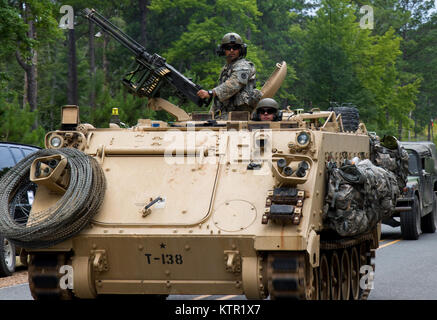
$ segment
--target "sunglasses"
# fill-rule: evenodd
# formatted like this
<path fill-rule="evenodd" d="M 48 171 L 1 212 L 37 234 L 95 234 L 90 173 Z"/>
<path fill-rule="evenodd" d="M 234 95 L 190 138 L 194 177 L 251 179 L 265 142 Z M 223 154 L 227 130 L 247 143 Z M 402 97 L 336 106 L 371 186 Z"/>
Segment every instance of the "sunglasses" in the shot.
<path fill-rule="evenodd" d="M 241 46 L 237 44 L 234 45 L 230 44 L 226 44 L 228 45 L 224 45 L 223 48 L 225 50 L 229 50 L 233 49 L 235 52 L 235 50 L 239 50 L 241 47 Z"/>
<path fill-rule="evenodd" d="M 273 114 L 277 111 L 275 109 L 271 108 L 260 108 L 258 111 L 259 114 L 265 114 L 265 113 L 269 114 Z"/>

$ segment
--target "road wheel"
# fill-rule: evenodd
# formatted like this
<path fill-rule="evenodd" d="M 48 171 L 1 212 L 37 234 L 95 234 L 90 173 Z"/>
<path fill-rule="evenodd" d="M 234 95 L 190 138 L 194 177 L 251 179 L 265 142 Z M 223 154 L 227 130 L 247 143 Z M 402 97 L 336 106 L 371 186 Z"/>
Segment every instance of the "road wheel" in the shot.
<path fill-rule="evenodd" d="M 351 270 L 351 299 L 356 300 L 360 299 L 359 298 L 360 290 L 360 267 L 359 254 L 356 246 L 354 246 L 351 250 L 351 256 L 350 254 L 351 260 L 350 266 Z"/>
<path fill-rule="evenodd" d="M 350 295 L 351 277 L 350 257 L 348 252 L 345 248 L 342 253 L 341 260 L 341 273 L 342 277 L 341 282 L 341 296 L 342 300 L 349 300 Z"/>
<path fill-rule="evenodd" d="M 340 300 L 341 298 L 341 283 L 342 285 L 341 278 L 342 280 L 341 271 L 340 260 L 336 251 L 334 251 L 331 256 L 331 262 L 330 266 L 331 274 L 331 299 L 334 300 Z"/>
<path fill-rule="evenodd" d="M 320 300 L 329 300 L 330 298 L 330 270 L 328 260 L 325 254 L 322 254 L 321 258 L 320 259 L 319 276 L 320 282 Z"/>
<path fill-rule="evenodd" d="M 419 200 L 415 194 L 412 210 L 407 212 L 401 212 L 400 214 L 401 230 L 403 238 L 407 240 L 417 240 L 421 232 L 421 210 Z"/>
<path fill-rule="evenodd" d="M 3 237 L 0 237 L 0 276 L 4 277 L 6 276 L 10 276 L 14 273 L 15 269 L 15 262 L 16 264 L 15 255 L 16 257 L 15 245 L 7 239 Z"/>
<path fill-rule="evenodd" d="M 432 211 L 422 218 L 422 231 L 426 233 L 435 233 L 436 229 L 437 221 L 437 197 L 434 191 L 433 193 L 433 202 Z"/>
<path fill-rule="evenodd" d="M 319 300 L 319 273 L 318 268 L 315 268 L 311 266 L 308 261 L 306 269 L 305 288 L 305 290 L 306 295 L 305 296 L 306 300 Z"/>

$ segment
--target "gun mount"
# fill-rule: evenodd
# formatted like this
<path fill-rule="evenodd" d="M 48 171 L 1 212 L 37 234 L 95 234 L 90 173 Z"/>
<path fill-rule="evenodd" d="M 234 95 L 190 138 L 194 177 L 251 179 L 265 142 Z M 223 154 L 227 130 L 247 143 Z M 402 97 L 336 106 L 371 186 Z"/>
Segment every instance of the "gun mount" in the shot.
<path fill-rule="evenodd" d="M 129 92 L 140 97 L 146 97 L 150 98 L 157 97 L 163 84 L 166 83 L 176 91 L 181 96 L 188 99 L 196 104 L 200 107 L 209 105 L 212 99 L 202 99 L 197 96 L 197 92 L 202 89 L 200 85 L 194 83 L 168 63 L 166 63 L 166 59 L 156 54 L 149 54 L 145 48 L 126 34 L 95 10 L 86 8 L 83 12 L 86 18 L 97 25 L 104 31 L 129 50 L 135 55 L 136 68 L 126 74 L 121 82 L 128 88 Z"/>

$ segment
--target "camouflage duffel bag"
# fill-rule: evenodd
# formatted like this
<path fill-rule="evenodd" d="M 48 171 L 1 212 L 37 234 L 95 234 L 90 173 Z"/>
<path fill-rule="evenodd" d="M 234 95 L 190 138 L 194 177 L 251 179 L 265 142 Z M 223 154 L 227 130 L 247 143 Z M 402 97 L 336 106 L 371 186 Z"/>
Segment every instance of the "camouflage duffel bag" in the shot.
<path fill-rule="evenodd" d="M 400 144 L 394 136 L 384 136 L 381 141 L 377 136 L 370 135 L 370 147 L 371 151 L 370 156 L 372 163 L 377 166 L 390 171 L 394 174 L 397 180 L 398 186 L 401 189 L 406 186 L 408 173 L 408 159 L 409 157 L 407 152 Z"/>
<path fill-rule="evenodd" d="M 333 230 L 342 236 L 355 236 L 369 231 L 376 226 L 378 222 L 387 217 L 391 216 L 394 212 L 396 201 L 399 195 L 399 190 L 396 179 L 393 173 L 380 167 L 373 165 L 370 160 L 364 160 L 355 165 L 347 165 L 340 168 L 333 168 L 329 170 L 329 178 L 323 219 L 325 228 Z"/>

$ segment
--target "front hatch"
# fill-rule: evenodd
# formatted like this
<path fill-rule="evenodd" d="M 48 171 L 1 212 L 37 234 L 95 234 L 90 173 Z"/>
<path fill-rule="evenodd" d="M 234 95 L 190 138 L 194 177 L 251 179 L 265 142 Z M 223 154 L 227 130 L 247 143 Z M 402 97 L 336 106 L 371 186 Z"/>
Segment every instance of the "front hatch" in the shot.
<path fill-rule="evenodd" d="M 164 157 L 142 156 L 131 157 L 125 156 L 112 156 L 105 158 L 103 166 L 107 181 L 107 188 L 105 200 L 100 211 L 93 220 L 106 224 L 129 225 L 191 225 L 199 223 L 209 212 L 217 171 L 217 164 L 169 164 Z M 142 209 L 159 197 L 163 199 L 150 206 L 150 212 L 144 213 Z M 187 156 L 184 160 L 190 160 Z"/>

